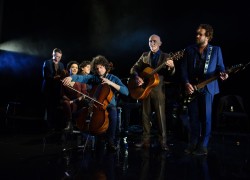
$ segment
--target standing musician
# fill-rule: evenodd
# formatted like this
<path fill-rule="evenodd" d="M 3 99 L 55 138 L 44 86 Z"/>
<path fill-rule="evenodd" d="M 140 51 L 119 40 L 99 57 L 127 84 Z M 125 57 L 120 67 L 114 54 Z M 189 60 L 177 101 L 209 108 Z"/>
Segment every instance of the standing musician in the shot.
<path fill-rule="evenodd" d="M 65 70 L 64 65 L 61 61 L 62 55 L 62 50 L 58 48 L 54 48 L 52 54 L 52 58 L 49 59 L 44 61 L 42 69 L 43 77 L 42 88 L 42 92 L 44 96 L 45 105 L 47 118 L 48 128 L 53 131 L 60 128 L 58 119 L 56 111 L 57 106 L 60 104 L 60 97 L 61 81 L 60 83 L 61 76 L 64 71 Z"/>
<path fill-rule="evenodd" d="M 196 30 L 196 44 L 190 46 L 186 48 L 184 55 L 183 61 L 181 61 L 181 78 L 186 94 L 190 96 L 197 93 L 194 85 L 211 77 L 218 74 L 220 79 L 224 80 L 228 78 L 228 75 L 225 71 L 221 49 L 219 46 L 213 46 L 209 43 L 213 37 L 213 28 L 208 24 L 200 24 Z M 190 124 L 190 141 L 185 153 L 189 154 L 200 155 L 207 155 L 208 151 L 208 145 L 211 132 L 212 114 L 212 106 L 214 95 L 219 93 L 219 88 L 218 81 L 214 80 L 206 85 L 206 86 L 199 91 L 201 95 L 198 96 L 187 105 Z"/>
<path fill-rule="evenodd" d="M 156 68 L 160 65 L 164 65 L 162 69 L 158 73 L 157 77 L 158 77 L 159 84 L 151 90 L 147 97 L 142 100 L 142 122 L 143 130 L 142 141 L 135 145 L 140 148 L 140 147 L 149 148 L 150 146 L 150 141 L 151 119 L 153 111 L 151 105 L 154 105 L 154 110 L 157 118 L 159 130 L 159 140 L 162 150 L 168 151 L 169 149 L 167 145 L 166 121 L 165 108 L 165 86 L 164 79 L 168 76 L 175 74 L 175 67 L 172 59 L 169 59 L 170 55 L 165 53 L 160 50 L 160 47 L 162 43 L 160 37 L 154 34 L 149 37 L 149 44 L 150 52 L 144 52 L 139 59 L 133 66 L 130 71 L 130 74 L 134 76 L 137 86 L 141 86 L 145 83 L 143 77 L 140 77 L 141 72 L 145 69 L 145 65 L 146 65 L 152 68 Z"/>
<path fill-rule="evenodd" d="M 70 85 L 72 81 L 74 82 L 78 82 L 90 84 L 94 87 L 100 85 L 105 84 L 109 85 L 112 91 L 118 91 L 122 94 L 127 96 L 129 93 L 128 89 L 117 76 L 114 75 L 109 73 L 112 68 L 111 64 L 109 62 L 104 56 L 100 55 L 98 55 L 92 59 L 91 65 L 93 72 L 93 74 L 85 75 L 73 75 L 64 79 L 63 80 L 63 84 L 66 85 Z M 109 125 L 106 134 L 107 146 L 108 150 L 113 151 L 113 152 L 117 150 L 117 147 L 114 141 L 115 141 L 115 137 L 117 122 L 117 106 L 116 108 L 117 103 L 114 94 L 110 102 L 107 107 L 109 121 Z"/>

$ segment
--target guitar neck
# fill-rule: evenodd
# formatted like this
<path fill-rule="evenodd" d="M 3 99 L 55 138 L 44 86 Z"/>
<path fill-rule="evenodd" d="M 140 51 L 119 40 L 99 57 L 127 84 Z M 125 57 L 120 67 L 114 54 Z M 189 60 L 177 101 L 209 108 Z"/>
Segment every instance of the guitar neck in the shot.
<path fill-rule="evenodd" d="M 197 91 L 198 90 L 204 87 L 209 83 L 215 80 L 220 76 L 218 75 L 214 75 L 216 76 L 213 76 L 210 78 L 202 82 L 197 85 L 196 86 Z"/>
<path fill-rule="evenodd" d="M 219 78 L 220 76 L 220 74 L 216 74 L 212 76 L 208 79 L 196 85 L 194 85 L 196 92 L 196 93 L 191 94 L 193 95 L 185 95 L 183 99 L 183 104 L 185 104 L 189 103 L 195 99 L 199 94 L 200 96 L 200 93 L 197 93 L 197 90 L 198 91 L 206 85 L 211 82 Z M 231 73 L 235 73 L 238 72 L 246 67 L 241 64 L 234 66 L 227 70 L 225 72 L 229 74 Z"/>
<path fill-rule="evenodd" d="M 168 58 L 171 58 L 173 60 L 177 60 L 182 57 L 183 57 L 185 49 L 182 49 L 184 50 L 178 51 L 175 53 L 170 53 L 170 57 Z M 165 66 L 166 66 L 165 62 L 163 63 L 152 71 L 149 75 L 150 76 L 154 75 L 156 73 Z"/>
<path fill-rule="evenodd" d="M 198 90 L 204 87 L 209 83 L 219 78 L 221 76 L 218 74 L 216 75 L 215 75 L 206 80 L 202 82 L 197 85 L 196 84 L 196 89 Z M 240 64 L 227 70 L 225 72 L 229 74 L 233 72 L 235 73 L 239 71 L 243 66 L 244 65 Z"/>
<path fill-rule="evenodd" d="M 165 62 L 163 63 L 155 69 L 150 73 L 150 76 L 158 72 L 159 70 L 165 66 Z"/>

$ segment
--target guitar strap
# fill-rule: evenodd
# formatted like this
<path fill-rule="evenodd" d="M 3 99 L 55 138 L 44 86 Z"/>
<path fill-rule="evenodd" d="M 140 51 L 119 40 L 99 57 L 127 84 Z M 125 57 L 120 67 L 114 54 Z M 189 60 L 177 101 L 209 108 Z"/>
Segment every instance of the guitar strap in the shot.
<path fill-rule="evenodd" d="M 209 46 L 209 50 L 205 64 L 204 69 L 204 74 L 206 74 L 208 69 L 208 67 L 210 60 L 213 47 L 211 46 Z"/>

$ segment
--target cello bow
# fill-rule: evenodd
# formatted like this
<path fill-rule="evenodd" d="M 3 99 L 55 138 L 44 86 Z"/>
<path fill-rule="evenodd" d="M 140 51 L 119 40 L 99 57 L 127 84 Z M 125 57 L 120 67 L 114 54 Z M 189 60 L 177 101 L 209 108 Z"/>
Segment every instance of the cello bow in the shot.
<path fill-rule="evenodd" d="M 70 85 L 66 85 L 67 87 L 82 95 L 83 95 L 84 98 L 87 98 L 103 106 L 104 104 L 101 103 L 93 98 L 92 98 L 89 96 L 75 89 L 71 86 Z"/>

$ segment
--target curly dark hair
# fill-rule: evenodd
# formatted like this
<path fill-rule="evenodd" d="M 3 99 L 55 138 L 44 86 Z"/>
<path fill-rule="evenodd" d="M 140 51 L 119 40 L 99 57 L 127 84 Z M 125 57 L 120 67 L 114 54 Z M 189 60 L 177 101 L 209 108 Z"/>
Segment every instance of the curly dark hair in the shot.
<path fill-rule="evenodd" d="M 91 66 L 93 73 L 97 74 L 96 69 L 95 69 L 97 65 L 101 65 L 105 67 L 107 72 L 111 72 L 109 71 L 112 70 L 112 63 L 109 62 L 105 57 L 101 55 L 98 55 L 92 59 Z"/>
<path fill-rule="evenodd" d="M 209 43 L 213 38 L 213 33 L 214 31 L 212 26 L 208 24 L 200 24 L 198 28 L 199 29 L 205 29 L 206 30 L 205 34 L 208 38 Z"/>
<path fill-rule="evenodd" d="M 91 61 L 84 60 L 86 61 L 82 61 L 79 66 L 80 69 L 86 67 L 87 65 L 91 65 Z"/>

